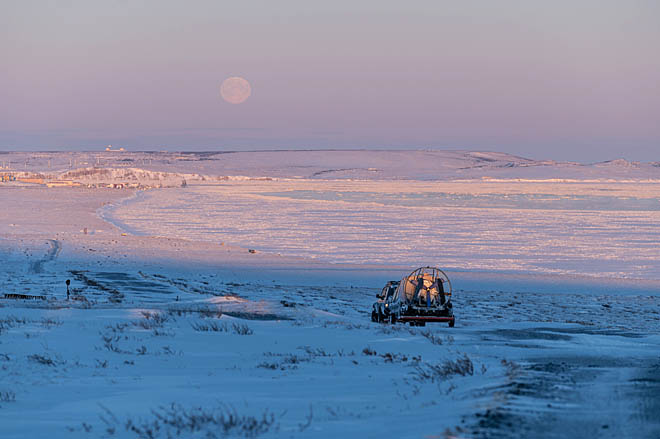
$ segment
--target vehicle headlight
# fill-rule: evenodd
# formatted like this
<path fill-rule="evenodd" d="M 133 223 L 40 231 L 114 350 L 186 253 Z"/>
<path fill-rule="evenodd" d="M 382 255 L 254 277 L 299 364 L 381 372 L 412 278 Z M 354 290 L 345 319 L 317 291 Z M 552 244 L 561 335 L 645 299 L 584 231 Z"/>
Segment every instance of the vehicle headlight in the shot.
<path fill-rule="evenodd" d="M 390 306 L 386 303 L 385 306 L 386 307 Z"/>

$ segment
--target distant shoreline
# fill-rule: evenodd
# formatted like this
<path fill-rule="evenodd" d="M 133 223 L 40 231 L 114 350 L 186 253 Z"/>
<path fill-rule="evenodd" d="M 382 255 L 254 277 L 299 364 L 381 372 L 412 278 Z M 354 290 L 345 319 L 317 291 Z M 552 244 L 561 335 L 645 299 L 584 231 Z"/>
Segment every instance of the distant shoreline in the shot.
<path fill-rule="evenodd" d="M 143 236 L 145 235 L 130 227 L 113 216 L 113 212 L 118 208 L 131 202 L 136 202 L 145 196 L 146 192 L 145 190 L 134 190 L 131 195 L 116 202 L 109 203 L 96 210 L 96 215 L 102 220 L 116 227 L 129 235 L 138 236 Z"/>

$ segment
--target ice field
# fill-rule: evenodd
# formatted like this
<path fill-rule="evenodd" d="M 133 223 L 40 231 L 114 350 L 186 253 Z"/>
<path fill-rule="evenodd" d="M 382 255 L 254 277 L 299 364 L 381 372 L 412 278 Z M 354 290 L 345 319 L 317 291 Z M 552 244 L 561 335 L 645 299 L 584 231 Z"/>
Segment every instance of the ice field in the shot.
<path fill-rule="evenodd" d="M 635 189 L 647 187 L 648 193 L 628 194 L 633 185 L 598 183 L 497 183 L 465 182 L 459 183 L 402 181 L 397 182 L 293 180 L 289 181 L 243 181 L 212 185 L 189 186 L 185 191 L 173 189 L 146 192 L 106 211 L 105 216 L 133 233 L 166 236 L 202 241 L 231 243 L 268 252 L 316 259 L 330 263 L 420 265 L 434 264 L 454 270 L 469 270 L 567 274 L 650 279 L 660 279 L 660 202 L 657 196 L 660 184 L 636 184 Z"/>

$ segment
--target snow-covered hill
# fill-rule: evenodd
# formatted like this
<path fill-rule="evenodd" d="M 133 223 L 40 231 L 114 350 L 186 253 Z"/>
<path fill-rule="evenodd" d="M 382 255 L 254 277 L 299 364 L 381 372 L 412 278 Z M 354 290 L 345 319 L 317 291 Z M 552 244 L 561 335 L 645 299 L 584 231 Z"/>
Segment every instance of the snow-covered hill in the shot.
<path fill-rule="evenodd" d="M 285 178 L 386 180 L 407 179 L 427 181 L 469 179 L 592 180 L 660 180 L 660 162 L 630 162 L 622 159 L 590 164 L 529 159 L 504 153 L 492 152 L 424 150 L 405 151 L 343 150 L 309 150 L 305 151 L 200 152 L 62 152 L 40 153 L 11 152 L 0 155 L 2 172 L 24 172 L 45 174 L 55 178 L 67 178 L 72 175 L 89 179 L 94 175 L 84 175 L 91 169 L 112 169 L 103 172 L 106 176 L 121 178 L 135 174 L 150 181 L 163 180 L 163 175 L 148 174 L 148 171 L 168 174 L 167 178 L 196 179 L 202 175 L 209 179 L 244 178 Z M 96 178 L 103 173 L 97 171 Z"/>

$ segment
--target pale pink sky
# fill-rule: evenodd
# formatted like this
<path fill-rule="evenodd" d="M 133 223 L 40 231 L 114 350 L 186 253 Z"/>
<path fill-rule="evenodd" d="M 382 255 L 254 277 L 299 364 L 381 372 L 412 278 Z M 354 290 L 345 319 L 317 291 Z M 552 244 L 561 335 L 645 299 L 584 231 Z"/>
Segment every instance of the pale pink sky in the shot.
<path fill-rule="evenodd" d="M 507 151 L 536 158 L 595 160 L 617 157 L 660 161 L 660 2 L 654 1 L 423 1 L 229 1 L 7 1 L 0 2 L 0 149 L 96 149 L 110 143 L 136 149 L 193 150 L 299 148 L 451 148 Z M 220 100 L 219 85 L 227 76 L 244 76 L 252 85 L 252 96 L 243 104 L 231 105 Z"/>

